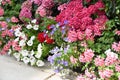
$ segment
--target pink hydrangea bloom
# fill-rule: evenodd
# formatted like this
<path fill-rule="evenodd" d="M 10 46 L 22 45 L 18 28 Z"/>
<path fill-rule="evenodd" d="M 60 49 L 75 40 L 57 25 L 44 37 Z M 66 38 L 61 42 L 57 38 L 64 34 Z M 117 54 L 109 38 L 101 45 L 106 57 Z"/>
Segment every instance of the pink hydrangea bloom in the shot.
<path fill-rule="evenodd" d="M 38 5 L 41 5 L 42 4 L 42 0 L 33 0 L 34 3 Z"/>
<path fill-rule="evenodd" d="M 85 34 L 83 32 L 79 31 L 77 32 L 77 36 L 79 40 L 83 40 L 85 38 Z"/>
<path fill-rule="evenodd" d="M 106 57 L 105 61 L 105 65 L 108 65 L 106 66 L 114 64 L 117 62 L 118 56 L 116 53 L 110 52 L 106 52 L 107 57 Z"/>
<path fill-rule="evenodd" d="M 32 15 L 31 10 L 25 7 L 21 9 L 23 10 L 20 11 L 19 17 L 21 21 L 24 21 L 24 17 L 25 18 L 31 19 Z"/>
<path fill-rule="evenodd" d="M 66 9 L 67 8 L 67 4 L 65 3 L 61 5 L 58 7 L 58 10 L 62 11 Z"/>
<path fill-rule="evenodd" d="M 107 69 L 103 71 L 99 71 L 99 74 L 101 78 L 106 79 L 104 78 L 109 78 L 113 75 L 113 71 L 108 69 Z"/>
<path fill-rule="evenodd" d="M 115 51 L 119 52 L 120 50 L 120 42 L 116 43 L 115 41 L 112 45 L 112 49 Z"/>
<path fill-rule="evenodd" d="M 3 16 L 4 14 L 4 10 L 1 6 L 0 8 L 0 16 Z"/>
<path fill-rule="evenodd" d="M 11 19 L 11 22 L 15 23 L 19 22 L 18 17 L 17 19 L 14 15 Z"/>
<path fill-rule="evenodd" d="M 52 0 L 42 0 L 42 6 L 47 9 L 51 9 L 54 5 L 54 1 Z"/>
<path fill-rule="evenodd" d="M 77 35 L 76 31 L 72 30 L 71 29 L 68 33 L 68 38 L 69 42 L 73 42 L 77 41 Z"/>
<path fill-rule="evenodd" d="M 81 62 L 90 62 L 94 56 L 94 52 L 90 49 L 87 49 L 84 53 L 80 55 L 79 60 Z"/>
<path fill-rule="evenodd" d="M 44 6 L 39 6 L 37 10 L 36 9 L 36 14 L 38 14 L 42 17 L 46 16 L 47 12 L 46 14 L 46 8 L 42 7 Z"/>
<path fill-rule="evenodd" d="M 23 2 L 21 8 L 21 9 L 26 8 L 30 10 L 32 9 L 32 2 L 30 0 L 26 0 L 28 1 Z"/>
<path fill-rule="evenodd" d="M 116 71 L 120 72 L 120 65 L 116 65 L 115 67 Z"/>
<path fill-rule="evenodd" d="M 96 66 L 104 66 L 105 65 L 104 58 L 96 57 L 94 61 Z"/>
<path fill-rule="evenodd" d="M 78 60 L 72 56 L 70 58 L 71 63 L 73 64 L 77 63 Z"/>
<path fill-rule="evenodd" d="M 4 28 L 8 27 L 8 26 L 7 22 L 3 21 L 1 21 L 0 24 L 1 27 Z"/>

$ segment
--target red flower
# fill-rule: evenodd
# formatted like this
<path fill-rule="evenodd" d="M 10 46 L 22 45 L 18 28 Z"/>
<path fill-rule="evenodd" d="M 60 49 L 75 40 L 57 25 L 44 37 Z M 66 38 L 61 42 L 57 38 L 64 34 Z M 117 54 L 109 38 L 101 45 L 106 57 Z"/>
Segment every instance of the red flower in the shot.
<path fill-rule="evenodd" d="M 41 43 L 45 41 L 45 33 L 43 32 L 41 33 L 39 33 L 37 39 L 40 41 L 38 42 L 42 42 Z"/>
<path fill-rule="evenodd" d="M 54 40 L 48 37 L 46 37 L 46 43 L 49 44 L 53 44 Z"/>
<path fill-rule="evenodd" d="M 51 30 L 51 25 L 48 25 L 47 28 L 49 30 Z"/>

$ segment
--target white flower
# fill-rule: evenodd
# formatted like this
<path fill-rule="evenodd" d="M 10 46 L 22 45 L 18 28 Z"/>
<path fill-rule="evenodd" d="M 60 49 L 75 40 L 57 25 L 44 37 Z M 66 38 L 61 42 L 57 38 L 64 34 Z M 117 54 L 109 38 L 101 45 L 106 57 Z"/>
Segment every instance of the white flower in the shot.
<path fill-rule="evenodd" d="M 40 67 L 45 65 L 43 61 L 42 60 L 38 60 L 36 63 L 37 66 Z"/>
<path fill-rule="evenodd" d="M 9 55 L 13 52 L 12 51 L 10 48 L 8 51 L 8 55 Z"/>
<path fill-rule="evenodd" d="M 27 29 L 31 29 L 32 27 L 31 23 L 30 25 L 29 23 L 26 27 Z"/>
<path fill-rule="evenodd" d="M 111 52 L 111 49 L 109 49 L 105 51 L 105 54 L 109 54 L 107 53 Z"/>
<path fill-rule="evenodd" d="M 33 36 L 29 39 L 32 40 L 36 39 L 35 38 L 35 36 Z"/>
<path fill-rule="evenodd" d="M 23 55 L 21 56 L 28 56 L 28 53 L 30 53 L 26 50 L 22 50 L 19 52 Z"/>
<path fill-rule="evenodd" d="M 21 38 L 25 40 L 27 40 L 27 38 L 24 32 L 21 33 Z"/>
<path fill-rule="evenodd" d="M 33 23 L 35 24 L 37 20 L 35 19 L 34 19 L 30 22 Z"/>
<path fill-rule="evenodd" d="M 26 44 L 25 45 L 25 40 L 21 40 L 19 43 L 19 46 L 25 46 Z"/>
<path fill-rule="evenodd" d="M 13 55 L 17 60 L 18 62 L 20 59 L 20 53 L 14 53 Z"/>
<path fill-rule="evenodd" d="M 30 55 L 32 56 L 36 53 L 33 51 L 34 50 L 30 51 Z"/>
<path fill-rule="evenodd" d="M 41 52 L 37 52 L 35 56 L 35 57 L 39 59 L 41 57 L 42 53 L 42 50 Z"/>
<path fill-rule="evenodd" d="M 30 39 L 27 43 L 28 46 L 32 46 L 33 45 L 33 41 L 31 40 Z"/>
<path fill-rule="evenodd" d="M 18 30 L 16 31 L 15 32 L 15 36 L 19 37 L 23 34 Z"/>
<path fill-rule="evenodd" d="M 109 49 L 105 51 L 105 53 L 107 56 L 111 56 L 113 58 L 118 59 L 118 54 L 115 53 L 110 50 L 112 49 Z"/>
<path fill-rule="evenodd" d="M 16 37 L 14 41 L 17 42 L 19 41 L 19 37 L 17 37 L 17 39 Z"/>
<path fill-rule="evenodd" d="M 30 62 L 31 66 L 35 64 L 36 60 L 33 56 L 30 56 Z"/>
<path fill-rule="evenodd" d="M 30 61 L 31 60 L 27 57 L 25 57 L 22 59 L 25 64 L 28 64 Z"/>
<path fill-rule="evenodd" d="M 38 30 L 39 29 L 39 25 L 34 25 L 33 28 L 34 30 Z"/>
<path fill-rule="evenodd" d="M 38 50 L 42 49 L 42 45 L 40 44 L 38 44 L 38 46 L 37 50 L 40 51 Z"/>

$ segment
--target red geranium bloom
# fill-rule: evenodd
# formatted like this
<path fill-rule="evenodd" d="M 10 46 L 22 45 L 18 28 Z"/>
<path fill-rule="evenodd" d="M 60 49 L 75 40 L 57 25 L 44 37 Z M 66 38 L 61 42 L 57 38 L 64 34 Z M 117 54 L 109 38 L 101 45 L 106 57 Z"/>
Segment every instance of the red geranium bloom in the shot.
<path fill-rule="evenodd" d="M 48 37 L 46 37 L 46 43 L 49 44 L 53 44 L 54 40 Z"/>
<path fill-rule="evenodd" d="M 43 32 L 41 33 L 39 33 L 37 39 L 40 41 L 38 42 L 42 42 L 41 43 L 45 41 L 45 33 Z"/>
<path fill-rule="evenodd" d="M 47 29 L 50 30 L 52 29 L 50 24 L 49 26 L 48 24 Z"/>

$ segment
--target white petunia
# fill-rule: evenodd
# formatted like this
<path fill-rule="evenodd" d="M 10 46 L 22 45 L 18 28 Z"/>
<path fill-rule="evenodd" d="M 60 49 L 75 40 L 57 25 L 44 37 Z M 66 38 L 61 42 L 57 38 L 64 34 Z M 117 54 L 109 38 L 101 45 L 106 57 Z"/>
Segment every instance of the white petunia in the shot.
<path fill-rule="evenodd" d="M 26 50 L 22 50 L 19 52 L 23 55 L 21 56 L 28 56 L 28 53 L 30 53 Z"/>
<path fill-rule="evenodd" d="M 34 19 L 30 22 L 33 23 L 35 24 L 37 20 L 35 19 Z"/>
<path fill-rule="evenodd" d="M 36 60 L 33 56 L 30 56 L 30 63 L 32 67 L 34 64 L 35 64 Z"/>
<path fill-rule="evenodd" d="M 19 31 L 15 31 L 15 36 L 17 37 L 19 37 L 23 34 Z"/>
<path fill-rule="evenodd" d="M 37 66 L 40 67 L 45 65 L 45 64 L 42 60 L 38 60 L 36 63 Z"/>
<path fill-rule="evenodd" d="M 37 50 L 39 51 L 40 50 L 41 52 L 42 48 L 42 45 L 40 44 L 38 44 Z"/>
<path fill-rule="evenodd" d="M 20 53 L 14 53 L 13 55 L 17 60 L 18 62 L 20 59 Z"/>
<path fill-rule="evenodd" d="M 31 23 L 30 25 L 29 23 L 26 27 L 27 29 L 31 29 L 32 27 Z"/>
<path fill-rule="evenodd" d="M 35 57 L 39 59 L 41 57 L 42 53 L 42 50 L 41 52 L 37 52 L 35 56 Z"/>
<path fill-rule="evenodd" d="M 12 51 L 10 48 L 8 51 L 8 55 L 9 55 L 13 52 Z"/>
<path fill-rule="evenodd" d="M 35 36 L 33 36 L 29 39 L 32 40 L 36 39 L 35 38 Z"/>
<path fill-rule="evenodd" d="M 31 40 L 30 39 L 27 43 L 28 46 L 32 46 L 33 45 L 33 41 Z"/>
<path fill-rule="evenodd" d="M 23 46 L 22 47 L 26 45 L 25 42 L 25 40 L 21 40 L 19 43 L 19 46 Z"/>
<path fill-rule="evenodd" d="M 36 53 L 33 51 L 34 50 L 30 51 L 30 55 L 32 56 Z"/>
<path fill-rule="evenodd" d="M 34 30 L 38 30 L 39 29 L 39 25 L 34 25 L 33 28 Z"/>
<path fill-rule="evenodd" d="M 25 40 L 27 40 L 27 38 L 24 32 L 21 33 L 21 38 Z"/>
<path fill-rule="evenodd" d="M 19 37 L 17 37 L 17 39 L 16 37 L 14 41 L 17 42 L 19 41 Z"/>
<path fill-rule="evenodd" d="M 22 59 L 25 64 L 28 64 L 30 61 L 31 60 L 27 57 L 25 57 Z"/>

